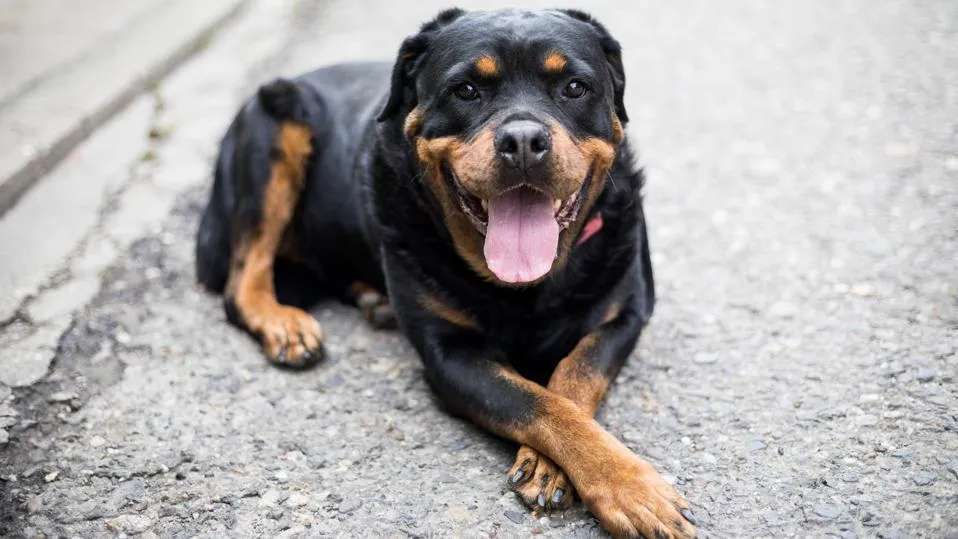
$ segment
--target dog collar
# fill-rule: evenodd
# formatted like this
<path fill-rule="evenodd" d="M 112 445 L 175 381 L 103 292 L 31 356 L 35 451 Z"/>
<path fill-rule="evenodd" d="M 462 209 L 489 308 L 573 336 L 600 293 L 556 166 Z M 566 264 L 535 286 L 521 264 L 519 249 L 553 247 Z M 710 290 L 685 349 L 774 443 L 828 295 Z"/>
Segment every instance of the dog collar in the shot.
<path fill-rule="evenodd" d="M 603 226 L 603 220 L 601 214 L 597 214 L 587 222 L 579 239 L 576 244 L 578 246 L 583 244 L 600 231 Z"/>

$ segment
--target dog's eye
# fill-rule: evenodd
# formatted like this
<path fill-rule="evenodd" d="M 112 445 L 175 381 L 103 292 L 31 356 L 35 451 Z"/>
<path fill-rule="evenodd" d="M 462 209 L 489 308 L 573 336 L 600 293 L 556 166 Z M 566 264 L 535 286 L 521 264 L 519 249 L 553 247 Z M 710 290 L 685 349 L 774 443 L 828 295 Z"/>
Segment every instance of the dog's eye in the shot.
<path fill-rule="evenodd" d="M 473 85 L 469 83 L 461 83 L 454 88 L 454 92 L 457 98 L 467 101 L 475 100 L 479 98 L 479 93 Z"/>
<path fill-rule="evenodd" d="M 586 85 L 582 81 L 576 80 L 571 80 L 565 87 L 562 92 L 565 97 L 574 99 L 582 97 L 586 93 L 587 89 Z"/>

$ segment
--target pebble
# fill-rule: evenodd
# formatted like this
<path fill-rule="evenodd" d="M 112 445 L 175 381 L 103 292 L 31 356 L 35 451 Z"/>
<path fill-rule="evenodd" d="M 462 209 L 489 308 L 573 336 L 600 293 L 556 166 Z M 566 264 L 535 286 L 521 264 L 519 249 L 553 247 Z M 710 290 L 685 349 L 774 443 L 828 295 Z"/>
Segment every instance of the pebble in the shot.
<path fill-rule="evenodd" d="M 278 538 L 287 538 L 291 537 L 302 536 L 307 533 L 307 528 L 301 525 L 297 525 L 289 528 L 285 530 L 277 535 Z"/>
<path fill-rule="evenodd" d="M 106 444 L 106 440 L 102 437 L 97 434 L 90 439 L 89 444 L 92 447 L 100 447 Z"/>
<path fill-rule="evenodd" d="M 754 438 L 746 441 L 746 448 L 749 452 L 753 452 L 763 450 L 767 448 L 767 442 L 762 438 Z"/>
<path fill-rule="evenodd" d="M 946 358 L 951 356 L 955 354 L 955 348 L 951 345 L 947 344 L 943 344 L 938 347 L 936 351 L 936 355 L 940 358 Z"/>
<path fill-rule="evenodd" d="M 814 513 L 819 517 L 825 520 L 833 520 L 838 517 L 841 513 L 841 509 L 833 505 L 827 504 L 822 504 L 817 506 L 813 509 Z"/>
<path fill-rule="evenodd" d="M 300 493 L 294 493 L 286 500 L 285 505 L 295 508 L 305 505 L 309 502 L 309 498 L 307 496 Z"/>
<path fill-rule="evenodd" d="M 450 474 L 445 473 L 438 476 L 438 482 L 446 484 L 449 484 L 458 482 L 458 479 Z"/>
<path fill-rule="evenodd" d="M 348 513 L 356 510 L 360 508 L 363 504 L 362 500 L 358 498 L 346 498 L 339 504 L 339 512 L 344 513 Z"/>
<path fill-rule="evenodd" d="M 470 442 L 464 439 L 460 439 L 450 444 L 450 451 L 461 451 L 471 446 Z"/>
<path fill-rule="evenodd" d="M 508 519 L 514 523 L 518 524 L 522 524 L 525 520 L 526 516 L 525 514 L 520 512 L 511 510 L 508 510 L 503 513 Z"/>
<path fill-rule="evenodd" d="M 62 403 L 71 401 L 77 397 L 76 393 L 69 391 L 61 391 L 51 394 L 48 398 L 48 402 L 55 403 Z"/>
<path fill-rule="evenodd" d="M 278 483 L 283 484 L 287 483 L 289 479 L 288 473 L 284 471 L 280 470 L 282 471 L 277 472 L 274 477 Z"/>
<path fill-rule="evenodd" d="M 293 516 L 293 520 L 298 524 L 307 527 L 311 527 L 316 519 L 310 514 L 306 513 L 295 513 Z"/>
<path fill-rule="evenodd" d="M 917 474 L 913 479 L 914 483 L 918 486 L 928 486 L 934 483 L 936 479 L 936 475 L 932 472 L 924 470 Z"/>
<path fill-rule="evenodd" d="M 927 396 L 925 400 L 930 403 L 934 404 L 943 408 L 949 408 L 951 405 L 951 400 L 947 396 L 943 395 L 933 395 L 931 396 Z"/>
<path fill-rule="evenodd" d="M 717 363 L 719 357 L 715 354 L 704 352 L 697 352 L 693 358 L 693 363 L 701 365 Z"/>
<path fill-rule="evenodd" d="M 107 527 L 113 531 L 120 533 L 138 534 L 144 532 L 152 525 L 152 521 L 148 517 L 141 515 L 121 515 L 107 522 Z"/>
<path fill-rule="evenodd" d="M 276 489 L 270 489 L 261 495 L 259 500 L 258 505 L 265 507 L 274 505 L 278 502 L 280 494 Z"/>
<path fill-rule="evenodd" d="M 934 380 L 936 376 L 936 372 L 931 369 L 923 369 L 917 372 L 916 378 L 917 382 L 926 383 L 930 382 Z"/>
<path fill-rule="evenodd" d="M 858 297 L 866 298 L 874 295 L 875 291 L 874 287 L 868 283 L 857 283 L 852 285 L 851 290 L 852 294 Z"/>
<path fill-rule="evenodd" d="M 459 505 L 455 505 L 446 509 L 445 516 L 460 524 L 465 524 L 472 523 L 474 519 L 473 515 L 465 506 Z"/>
<path fill-rule="evenodd" d="M 955 459 L 957 460 L 953 460 L 949 465 L 948 468 L 951 473 L 955 475 L 956 479 L 958 479 L 958 459 Z"/>
<path fill-rule="evenodd" d="M 26 506 L 28 513 L 33 514 L 39 512 L 42 507 L 42 496 L 34 496 L 27 502 Z"/>
<path fill-rule="evenodd" d="M 48 483 L 52 482 L 56 480 L 59 474 L 59 472 L 57 471 L 53 471 L 44 476 L 44 481 Z"/>
<path fill-rule="evenodd" d="M 9 433 L 4 429 L 0 429 L 0 446 L 5 445 L 9 442 Z"/>
<path fill-rule="evenodd" d="M 911 459 L 915 456 L 915 450 L 909 447 L 905 447 L 894 451 L 890 453 L 890 457 L 898 458 L 907 461 Z"/>

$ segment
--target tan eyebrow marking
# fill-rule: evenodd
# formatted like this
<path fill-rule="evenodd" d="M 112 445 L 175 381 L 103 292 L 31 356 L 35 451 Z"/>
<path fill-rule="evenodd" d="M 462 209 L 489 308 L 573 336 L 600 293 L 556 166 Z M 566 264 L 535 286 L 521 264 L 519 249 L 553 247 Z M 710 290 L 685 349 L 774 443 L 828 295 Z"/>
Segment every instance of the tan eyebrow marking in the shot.
<path fill-rule="evenodd" d="M 561 72 L 567 65 L 567 60 L 565 56 L 557 52 L 550 52 L 546 57 L 543 64 L 544 70 L 551 72 Z"/>
<path fill-rule="evenodd" d="M 496 59 L 488 55 L 483 55 L 475 61 L 474 66 L 481 75 L 487 77 L 493 77 L 498 75 L 498 65 Z"/>

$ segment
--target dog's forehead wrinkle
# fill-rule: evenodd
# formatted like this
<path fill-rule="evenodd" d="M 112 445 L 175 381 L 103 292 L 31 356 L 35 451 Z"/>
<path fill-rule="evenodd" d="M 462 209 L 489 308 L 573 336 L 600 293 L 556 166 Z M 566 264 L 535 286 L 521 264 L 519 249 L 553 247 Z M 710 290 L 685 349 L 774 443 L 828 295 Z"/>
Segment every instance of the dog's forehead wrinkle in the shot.
<path fill-rule="evenodd" d="M 535 46 L 549 45 L 571 51 L 587 48 L 590 42 L 594 41 L 593 45 L 598 46 L 598 37 L 589 25 L 584 24 L 558 12 L 552 11 L 533 11 L 517 9 L 505 9 L 503 10 L 470 12 L 441 30 L 436 37 L 436 44 L 444 49 L 456 49 L 473 50 L 491 46 L 508 50 L 509 53 L 527 51 Z"/>

